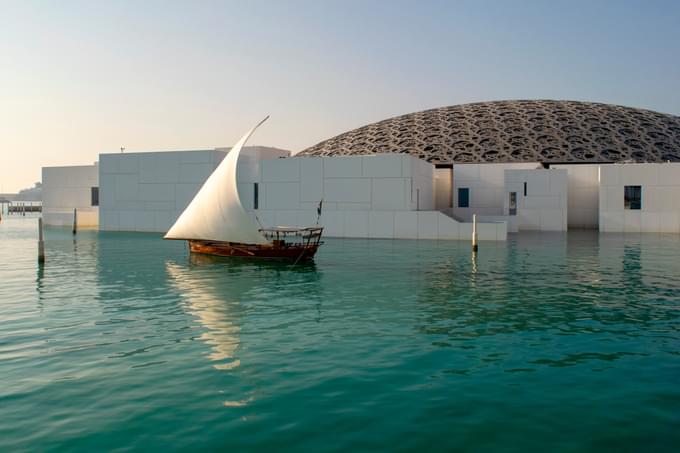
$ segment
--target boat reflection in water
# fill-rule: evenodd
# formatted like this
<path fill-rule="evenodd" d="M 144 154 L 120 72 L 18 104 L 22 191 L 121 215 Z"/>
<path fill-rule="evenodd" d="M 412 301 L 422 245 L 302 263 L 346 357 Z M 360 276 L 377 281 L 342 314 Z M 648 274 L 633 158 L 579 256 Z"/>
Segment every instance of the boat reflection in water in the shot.
<path fill-rule="evenodd" d="M 170 278 L 171 283 L 180 294 L 185 303 L 186 310 L 193 315 L 205 330 L 199 338 L 211 347 L 211 351 L 208 356 L 210 360 L 216 362 L 213 367 L 220 370 L 229 370 L 239 366 L 241 361 L 236 358 L 236 352 L 240 342 L 240 331 L 239 318 L 240 304 L 237 299 L 229 299 L 229 293 L 223 279 L 219 278 L 223 269 L 209 266 L 197 270 L 192 265 L 183 265 L 173 262 L 166 262 L 166 270 Z M 206 257 L 192 257 L 192 264 L 200 264 Z"/>
<path fill-rule="evenodd" d="M 190 254 L 187 262 L 166 261 L 165 265 L 171 286 L 177 290 L 184 302 L 185 310 L 192 315 L 205 331 L 198 338 L 212 348 L 207 357 L 214 362 L 213 367 L 220 370 L 229 370 L 240 366 L 240 361 L 237 357 L 237 350 L 241 342 L 241 319 L 246 308 L 240 302 L 248 299 L 252 292 L 262 288 L 263 280 L 272 285 L 280 287 L 282 282 L 299 284 L 289 285 L 290 289 L 282 294 L 292 297 L 301 297 L 308 301 L 314 301 L 317 313 L 320 318 L 320 298 L 318 292 L 319 274 L 313 261 L 300 262 L 296 265 L 275 261 L 234 260 L 226 257 L 198 254 Z"/>

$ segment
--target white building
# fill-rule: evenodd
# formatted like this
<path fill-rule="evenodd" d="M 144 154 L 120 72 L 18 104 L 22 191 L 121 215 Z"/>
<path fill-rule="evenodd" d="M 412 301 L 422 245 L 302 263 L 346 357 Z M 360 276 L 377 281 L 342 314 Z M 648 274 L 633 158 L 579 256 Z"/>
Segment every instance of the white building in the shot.
<path fill-rule="evenodd" d="M 680 163 L 572 164 L 551 165 L 547 170 L 538 163 L 520 164 L 462 164 L 453 166 L 453 216 L 464 220 L 476 212 L 481 220 L 506 220 L 510 232 L 527 230 L 566 231 L 570 229 L 598 229 L 602 232 L 680 233 Z"/>
<path fill-rule="evenodd" d="M 246 147 L 239 161 L 237 181 L 242 204 L 262 226 L 308 226 L 316 223 L 318 203 L 323 199 L 323 214 L 319 222 L 326 227 L 325 235 L 329 237 L 351 237 L 437 239 L 471 239 L 472 224 L 460 222 L 434 209 L 434 167 L 430 164 L 407 155 L 363 156 L 318 158 L 285 158 L 289 152 L 273 148 Z M 206 151 L 100 154 L 100 230 L 164 232 L 172 225 L 225 154 L 224 149 Z M 505 240 L 507 232 L 505 222 L 493 222 L 478 225 L 479 240 Z"/>
<path fill-rule="evenodd" d="M 643 232 L 680 233 L 680 163 L 649 164 L 600 165 L 599 208 L 599 226 L 601 232 L 623 232 L 638 233 Z"/>
<path fill-rule="evenodd" d="M 228 152 L 228 147 L 209 150 L 101 154 L 99 167 L 100 191 L 100 231 L 130 231 L 163 232 L 167 231 L 198 191 L 203 183 Z M 240 162 L 240 168 L 246 181 L 250 181 L 253 173 L 258 174 L 259 163 L 260 159 L 273 159 L 289 156 L 289 151 L 264 147 L 245 147 Z M 245 207 L 248 207 L 249 191 L 250 187 L 244 187 Z"/>
<path fill-rule="evenodd" d="M 603 232 L 643 232 L 680 233 L 680 164 L 560 164 L 545 168 L 539 163 L 477 164 L 456 164 L 450 169 L 441 169 L 407 154 L 318 157 L 287 157 L 289 152 L 275 148 L 248 147 L 239 161 L 238 186 L 243 205 L 262 226 L 302 226 L 316 224 L 318 202 L 323 199 L 323 213 L 320 220 L 328 237 L 442 239 L 470 240 L 472 214 L 478 214 L 480 240 L 505 240 L 508 232 L 537 231 L 566 231 L 570 229 L 598 229 Z M 166 232 L 228 151 L 221 149 L 171 152 L 101 154 L 99 165 L 71 167 L 47 167 L 43 169 L 44 216 L 47 225 L 72 225 L 73 209 L 78 209 L 78 225 L 99 226 L 99 230 Z"/>
<path fill-rule="evenodd" d="M 320 220 L 328 236 L 391 238 L 470 239 L 473 214 L 480 223 L 480 239 L 505 240 L 507 232 L 597 229 L 603 232 L 680 232 L 679 184 L 680 178 L 680 116 L 614 105 L 564 100 L 506 100 L 441 107 L 389 118 L 330 138 L 290 157 L 288 152 L 272 148 L 252 147 L 239 159 L 238 186 L 243 205 L 265 226 L 284 224 L 302 226 L 316 221 L 317 202 L 324 199 L 324 214 Z M 57 223 L 67 222 L 65 215 L 70 209 L 95 210 L 86 196 L 74 194 L 99 185 L 101 230 L 166 232 L 223 157 L 227 148 L 190 152 L 101 154 L 98 183 L 74 169 L 71 174 L 51 177 L 46 168 L 46 220 Z"/>
<path fill-rule="evenodd" d="M 59 226 L 73 226 L 74 210 L 77 210 L 77 223 L 79 227 L 97 228 L 98 224 L 99 211 L 98 182 L 98 164 L 93 165 L 52 167 L 42 167 L 42 200 L 43 218 L 46 225 Z"/>
<path fill-rule="evenodd" d="M 323 213 L 319 222 L 325 227 L 325 235 L 330 237 L 471 240 L 472 224 L 459 221 L 435 209 L 434 165 L 407 155 L 391 155 L 310 157 L 262 161 L 258 190 L 262 197 L 256 214 L 262 225 L 287 225 L 302 226 L 316 224 L 318 202 L 323 199 Z M 506 223 L 493 221 L 477 225 L 479 240 L 505 240 L 507 232 Z"/>
<path fill-rule="evenodd" d="M 555 231 L 567 231 L 568 201 L 567 171 L 563 170 L 544 169 L 539 163 L 511 163 L 509 164 L 461 164 L 453 166 L 453 211 L 454 217 L 465 220 L 470 219 L 476 213 L 481 221 L 506 221 L 510 232 L 526 230 Z"/>

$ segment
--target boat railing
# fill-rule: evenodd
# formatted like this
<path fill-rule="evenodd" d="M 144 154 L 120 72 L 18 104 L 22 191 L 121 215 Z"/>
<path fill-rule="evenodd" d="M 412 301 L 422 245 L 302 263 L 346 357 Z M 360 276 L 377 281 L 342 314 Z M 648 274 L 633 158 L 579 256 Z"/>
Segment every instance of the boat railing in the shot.
<path fill-rule="evenodd" d="M 273 243 L 277 245 L 296 246 L 313 246 L 321 244 L 321 238 L 323 231 L 323 227 L 290 227 L 279 226 L 275 227 L 263 228 L 259 230 L 266 239 L 273 241 Z M 286 239 L 292 239 L 294 238 L 299 238 L 299 241 L 287 242 Z"/>

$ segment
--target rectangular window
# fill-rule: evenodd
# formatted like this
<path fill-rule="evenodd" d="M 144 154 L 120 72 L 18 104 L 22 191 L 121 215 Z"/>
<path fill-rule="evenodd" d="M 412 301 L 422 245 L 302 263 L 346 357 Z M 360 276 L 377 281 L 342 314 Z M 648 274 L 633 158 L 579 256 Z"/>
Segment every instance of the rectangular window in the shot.
<path fill-rule="evenodd" d="M 524 182 L 523 189 L 523 193 L 525 198 L 527 195 L 527 182 Z"/>
<path fill-rule="evenodd" d="M 91 206 L 99 206 L 99 187 L 91 187 Z"/>
<path fill-rule="evenodd" d="M 254 183 L 254 196 L 253 207 L 256 211 L 259 207 L 259 187 L 258 183 Z"/>
<path fill-rule="evenodd" d="M 516 216 L 517 212 L 517 193 L 515 192 L 510 192 L 509 195 L 509 215 L 512 216 Z"/>
<path fill-rule="evenodd" d="M 469 206 L 469 188 L 459 188 L 458 191 L 458 207 L 463 208 L 468 208 Z"/>
<path fill-rule="evenodd" d="M 642 203 L 642 195 L 641 186 L 624 186 L 624 208 L 632 210 L 640 210 Z"/>

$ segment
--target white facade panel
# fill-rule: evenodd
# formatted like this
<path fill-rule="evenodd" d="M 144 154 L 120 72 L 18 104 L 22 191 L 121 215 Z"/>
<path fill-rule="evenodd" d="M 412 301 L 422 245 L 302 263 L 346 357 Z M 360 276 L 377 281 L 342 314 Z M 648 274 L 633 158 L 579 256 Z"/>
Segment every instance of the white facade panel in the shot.
<path fill-rule="evenodd" d="M 323 213 L 321 219 L 321 223 L 324 227 L 324 235 L 330 237 L 345 237 L 344 227 L 345 223 L 344 216 L 345 218 L 345 211 L 327 211 Z"/>
<path fill-rule="evenodd" d="M 373 238 L 387 238 L 391 239 L 394 238 L 394 233 L 395 211 L 371 211 L 369 214 L 369 233 L 368 237 Z"/>
<path fill-rule="evenodd" d="M 139 157 L 139 183 L 165 183 L 168 181 L 179 181 L 179 156 L 175 153 L 162 152 L 164 153 L 142 153 Z"/>
<path fill-rule="evenodd" d="M 411 187 L 410 194 L 412 198 L 410 206 L 410 209 L 424 211 L 435 210 L 434 173 L 434 166 L 425 161 L 417 159 L 412 156 L 402 156 L 404 166 L 410 166 Z"/>
<path fill-rule="evenodd" d="M 363 177 L 362 162 L 362 158 L 359 156 L 340 156 L 336 157 L 323 158 L 323 166 L 324 178 L 349 178 L 347 177 L 355 178 Z"/>
<path fill-rule="evenodd" d="M 448 239 L 453 240 L 464 239 L 466 238 L 460 238 L 460 232 L 459 223 L 450 218 L 445 215 L 440 214 L 437 218 L 437 225 L 438 239 Z"/>
<path fill-rule="evenodd" d="M 116 231 L 120 230 L 119 211 L 102 211 L 100 214 L 100 224 L 107 225 L 109 231 Z"/>
<path fill-rule="evenodd" d="M 680 233 L 680 226 L 677 221 L 680 216 L 680 163 L 662 163 L 660 164 L 618 164 L 602 165 L 600 169 L 600 187 L 599 191 L 600 205 L 600 230 L 604 232 L 653 233 Z M 625 186 L 641 186 L 641 202 L 640 209 L 634 209 L 626 208 L 624 201 L 625 197 Z"/>
<path fill-rule="evenodd" d="M 176 211 L 164 210 L 162 211 L 154 211 L 154 231 L 159 232 L 164 232 L 169 230 L 181 213 L 181 211 Z"/>
<path fill-rule="evenodd" d="M 407 209 L 406 201 L 404 197 L 407 179 L 403 178 L 394 178 L 380 177 L 372 180 L 372 191 L 371 195 L 372 209 L 377 211 L 384 210 L 403 210 Z"/>
<path fill-rule="evenodd" d="M 143 211 L 135 213 L 135 231 L 150 232 L 155 232 L 155 215 L 154 211 Z"/>
<path fill-rule="evenodd" d="M 659 212 L 658 216 L 659 222 L 659 233 L 675 233 L 680 232 L 680 211 L 676 212 L 667 212 Z"/>
<path fill-rule="evenodd" d="M 261 178 L 261 183 L 276 182 L 294 182 L 299 183 L 300 179 L 300 159 L 273 159 L 271 160 L 262 161 L 261 168 L 262 173 Z"/>
<path fill-rule="evenodd" d="M 149 183 L 142 183 L 138 185 L 139 195 L 139 201 L 164 202 L 173 202 L 174 206 L 175 196 L 175 188 L 176 184 L 168 183 L 157 183 L 153 184 Z"/>
<path fill-rule="evenodd" d="M 438 229 L 439 219 L 440 213 L 435 211 L 418 211 L 418 239 L 438 239 Z"/>
<path fill-rule="evenodd" d="M 298 220 L 298 210 L 275 210 L 275 219 L 276 225 L 283 226 L 295 226 L 299 225 Z"/>
<path fill-rule="evenodd" d="M 369 237 L 369 211 L 344 211 L 344 237 L 348 237 L 365 238 Z"/>
<path fill-rule="evenodd" d="M 346 177 L 344 178 L 329 178 L 324 180 L 324 199 L 333 202 L 371 203 L 371 179 L 365 178 L 352 178 Z"/>
<path fill-rule="evenodd" d="M 277 182 L 275 183 L 262 183 L 261 187 L 265 196 L 263 207 L 265 209 L 279 209 L 281 210 L 300 209 L 300 186 L 299 182 Z M 241 194 L 241 200 L 245 197 Z"/>
<path fill-rule="evenodd" d="M 187 184 L 196 184 L 200 186 L 205 182 L 206 174 L 209 175 L 214 169 L 214 165 L 211 163 L 180 163 L 179 169 L 180 169 L 178 181 L 180 183 Z"/>
<path fill-rule="evenodd" d="M 512 218 L 510 210 L 510 197 L 513 192 L 516 197 L 516 221 L 518 230 L 567 231 L 568 204 L 567 200 L 568 188 L 567 171 L 563 169 L 539 169 L 525 170 L 505 170 L 506 182 L 503 196 L 504 214 Z"/>
<path fill-rule="evenodd" d="M 402 163 L 403 159 L 397 158 L 393 155 L 370 155 L 361 157 L 362 163 L 362 176 L 376 178 L 402 176 Z"/>
<path fill-rule="evenodd" d="M 301 202 L 318 202 L 323 196 L 323 180 L 324 176 L 323 169 L 323 158 L 305 158 L 303 159 L 296 159 L 300 161 L 300 177 L 301 191 L 300 198 Z"/>
<path fill-rule="evenodd" d="M 99 187 L 98 165 L 88 165 L 86 166 L 51 167 L 42 167 L 42 200 L 43 218 L 46 225 L 59 226 L 73 226 L 73 210 L 77 209 L 77 223 L 79 227 L 96 227 L 99 223 L 99 207 L 92 204 L 92 188 Z"/>
<path fill-rule="evenodd" d="M 371 211 L 371 203 L 350 203 L 352 202 L 345 203 L 339 202 L 335 204 L 337 210 L 346 211 Z"/>
<path fill-rule="evenodd" d="M 489 164 L 454 164 L 453 169 L 453 216 L 461 221 L 470 222 L 473 214 L 488 216 L 504 216 L 504 210 L 506 174 L 504 170 L 536 169 L 540 164 L 533 162 L 527 163 Z M 469 207 L 462 207 L 459 198 L 459 191 L 462 187 L 469 189 Z M 511 174 L 506 177 L 514 178 Z M 508 182 L 515 182 L 511 178 Z"/>
<path fill-rule="evenodd" d="M 207 178 L 222 160 L 228 151 L 228 147 L 219 149 L 191 151 L 100 154 L 99 178 L 102 182 L 100 190 L 101 230 L 142 231 L 166 232 L 193 198 Z M 253 183 L 260 180 L 259 159 L 275 159 L 283 155 L 288 155 L 287 151 L 264 147 L 246 147 L 241 160 L 243 164 L 238 173 L 239 188 L 246 192 L 242 197 L 246 207 L 252 207 L 254 187 Z"/>
<path fill-rule="evenodd" d="M 135 202 L 142 199 L 139 190 L 139 177 L 135 174 L 119 174 L 115 179 L 115 184 L 112 188 L 106 187 L 102 188 L 102 193 L 111 189 L 114 191 L 115 202 L 124 201 L 128 201 Z"/>
<path fill-rule="evenodd" d="M 176 184 L 174 189 L 175 191 L 175 201 L 173 209 L 175 211 L 183 211 L 199 190 L 202 185 L 202 182 L 192 184 L 180 183 Z"/>
<path fill-rule="evenodd" d="M 244 208 L 254 210 L 255 188 L 257 183 L 258 209 L 252 213 L 263 226 L 285 225 L 308 226 L 316 223 L 318 202 L 323 198 L 324 206 L 320 221 L 328 237 L 454 239 L 469 240 L 471 225 L 463 224 L 434 210 L 434 166 L 407 155 L 352 156 L 325 158 L 298 158 L 258 160 L 262 156 L 255 153 L 239 162 L 238 186 Z M 107 182 L 101 194 L 105 202 L 102 229 L 166 232 L 224 156 L 222 149 L 209 151 L 102 155 L 101 179 Z M 504 222 L 480 227 L 480 240 L 504 240 L 506 231 Z"/>
<path fill-rule="evenodd" d="M 617 186 L 621 184 L 620 177 L 620 165 L 614 165 L 600 165 L 600 186 Z"/>
<path fill-rule="evenodd" d="M 418 239 L 418 215 L 417 211 L 399 211 L 395 213 L 395 238 L 412 239 Z"/>

